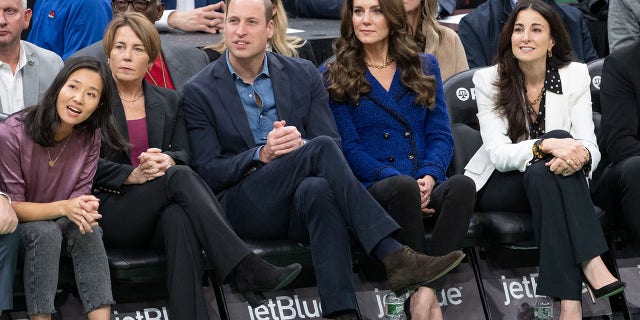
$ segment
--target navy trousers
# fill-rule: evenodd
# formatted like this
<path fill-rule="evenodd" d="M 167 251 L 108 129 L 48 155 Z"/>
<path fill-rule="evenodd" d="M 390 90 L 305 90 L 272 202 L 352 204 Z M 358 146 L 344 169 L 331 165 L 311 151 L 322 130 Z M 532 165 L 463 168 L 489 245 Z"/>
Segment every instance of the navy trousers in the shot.
<path fill-rule="evenodd" d="M 352 264 L 350 248 L 350 234 L 354 237 L 369 254 L 383 238 L 397 231 L 399 227 L 354 176 L 335 141 L 328 137 L 317 137 L 298 149 L 269 163 L 244 178 L 241 182 L 219 194 L 219 198 L 230 223 L 241 237 L 260 239 L 291 239 L 310 244 L 313 262 L 324 316 L 343 310 L 355 310 L 357 306 L 352 275 Z"/>

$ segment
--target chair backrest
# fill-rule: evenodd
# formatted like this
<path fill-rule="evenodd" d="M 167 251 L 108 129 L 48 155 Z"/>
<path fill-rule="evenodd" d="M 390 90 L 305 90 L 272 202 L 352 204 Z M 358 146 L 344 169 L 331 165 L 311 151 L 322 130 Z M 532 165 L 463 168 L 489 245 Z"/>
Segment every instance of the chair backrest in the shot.
<path fill-rule="evenodd" d="M 590 85 L 591 98 L 592 102 L 592 107 L 593 111 L 597 112 L 601 112 L 600 93 L 600 88 L 601 76 L 604 58 L 600 58 L 602 59 L 595 60 L 591 62 L 587 65 L 591 80 Z"/>
<path fill-rule="evenodd" d="M 477 117 L 477 106 L 475 98 L 475 89 L 472 80 L 474 74 L 477 69 L 471 69 L 454 75 L 445 81 L 443 85 L 447 107 L 449 115 L 454 143 L 454 150 L 452 160 L 448 170 L 448 175 L 460 174 L 464 172 L 464 167 L 482 144 L 482 140 L 479 131 L 479 125 Z"/>
<path fill-rule="evenodd" d="M 446 102 L 447 107 L 451 123 L 462 123 L 474 129 L 479 129 L 479 126 L 477 116 L 477 106 L 475 98 L 475 88 L 472 79 L 474 74 L 477 69 L 470 69 L 456 74 L 447 79 L 443 84 Z"/>

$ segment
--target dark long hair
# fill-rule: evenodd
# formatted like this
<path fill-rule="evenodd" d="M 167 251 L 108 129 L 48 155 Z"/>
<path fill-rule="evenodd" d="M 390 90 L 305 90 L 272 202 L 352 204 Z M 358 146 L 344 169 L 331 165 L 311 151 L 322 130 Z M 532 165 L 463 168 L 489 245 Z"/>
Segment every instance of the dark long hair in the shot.
<path fill-rule="evenodd" d="M 71 74 L 80 69 L 87 69 L 97 72 L 100 76 L 103 86 L 98 106 L 89 118 L 81 123 L 74 126 L 75 131 L 92 136 L 98 128 L 101 135 L 102 144 L 113 150 L 124 150 L 127 145 L 126 141 L 119 132 L 112 114 L 111 92 L 112 90 L 110 76 L 102 65 L 95 57 L 78 57 L 67 61 L 65 65 L 59 72 L 44 96 L 42 102 L 23 111 L 23 121 L 27 135 L 40 145 L 46 147 L 52 147 L 56 145 L 54 136 L 61 123 L 56 107 L 58 95 Z"/>
<path fill-rule="evenodd" d="M 346 0 L 341 10 L 341 35 L 335 42 L 334 49 L 336 56 L 336 60 L 328 65 L 326 77 L 330 97 L 336 101 L 357 104 L 361 94 L 368 94 L 371 90 L 371 86 L 366 80 L 365 75 L 366 65 L 364 57 L 364 49 L 362 44 L 355 34 L 352 20 L 353 10 L 353 0 Z M 402 70 L 401 81 L 405 86 L 417 93 L 416 103 L 433 109 L 435 98 L 435 77 L 425 75 L 422 68 L 419 54 L 422 50 L 416 45 L 409 34 L 409 29 L 406 12 L 401 1 L 393 0 L 379 0 L 380 7 L 389 27 L 389 56 L 395 60 L 398 66 Z"/>
<path fill-rule="evenodd" d="M 555 43 L 552 48 L 552 57 L 547 57 L 547 66 L 560 68 L 569 64 L 573 59 L 568 35 L 562 20 L 552 7 L 540 0 L 521 0 L 507 19 L 500 35 L 497 57 L 497 69 L 499 77 L 494 84 L 498 89 L 497 101 L 495 109 L 501 116 L 507 119 L 508 123 L 507 134 L 513 143 L 528 134 L 527 123 L 526 103 L 522 93 L 525 87 L 524 76 L 519 67 L 518 61 L 514 56 L 512 51 L 511 38 L 516 20 L 519 12 L 528 9 L 534 10 L 543 16 L 550 26 L 550 34 Z"/>

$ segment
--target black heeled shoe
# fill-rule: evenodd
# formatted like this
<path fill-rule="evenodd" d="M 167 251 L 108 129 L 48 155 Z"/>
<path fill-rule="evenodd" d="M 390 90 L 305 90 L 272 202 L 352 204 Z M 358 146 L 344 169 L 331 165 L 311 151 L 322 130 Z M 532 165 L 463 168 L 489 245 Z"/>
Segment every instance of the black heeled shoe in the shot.
<path fill-rule="evenodd" d="M 584 274 L 582 276 L 583 281 L 585 284 L 591 300 L 594 305 L 596 303 L 596 299 L 609 297 L 624 291 L 626 283 L 619 280 L 617 280 L 602 287 L 598 289 L 594 289 Z"/>
<path fill-rule="evenodd" d="M 285 267 L 279 267 L 271 264 L 254 254 L 250 254 L 237 265 L 232 274 L 232 283 L 254 309 L 266 302 L 266 298 L 263 293 L 266 291 L 274 291 L 282 289 L 297 277 L 302 268 L 300 264 L 296 263 L 291 264 Z"/>

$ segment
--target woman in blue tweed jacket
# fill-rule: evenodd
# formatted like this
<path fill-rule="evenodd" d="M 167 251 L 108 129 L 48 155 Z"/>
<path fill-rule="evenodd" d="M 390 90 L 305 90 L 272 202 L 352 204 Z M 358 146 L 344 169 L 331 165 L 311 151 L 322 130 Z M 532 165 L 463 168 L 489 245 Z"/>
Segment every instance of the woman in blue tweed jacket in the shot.
<path fill-rule="evenodd" d="M 330 104 L 342 141 L 342 149 L 354 173 L 381 205 L 403 227 L 397 239 L 420 252 L 429 252 L 433 255 L 443 255 L 458 248 L 466 233 L 475 203 L 475 187 L 472 180 L 461 175 L 447 179 L 446 172 L 452 156 L 453 143 L 438 63 L 432 55 L 419 54 L 420 50 L 408 35 L 406 14 L 401 1 L 387 0 L 347 0 L 341 23 L 341 36 L 336 43 L 336 60 L 322 70 L 330 97 Z M 428 288 L 420 288 L 406 304 L 405 312 L 410 310 L 414 319 L 435 319 L 443 317 L 433 290 Z M 424 243 L 424 215 L 435 221 L 432 241 L 427 249 Z"/>

